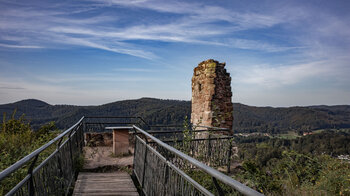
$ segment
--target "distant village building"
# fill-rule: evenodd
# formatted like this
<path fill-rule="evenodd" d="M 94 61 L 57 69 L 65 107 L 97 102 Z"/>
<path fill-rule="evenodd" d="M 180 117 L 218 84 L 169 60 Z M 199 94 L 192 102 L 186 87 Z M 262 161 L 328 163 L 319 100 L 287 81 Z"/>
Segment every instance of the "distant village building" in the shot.
<path fill-rule="evenodd" d="M 350 163 L 350 155 L 339 155 L 337 158 L 339 159 Z"/>
<path fill-rule="evenodd" d="M 312 132 L 303 132 L 303 136 L 315 134 Z"/>
<path fill-rule="evenodd" d="M 226 71 L 225 67 L 225 63 L 220 63 L 212 59 L 210 59 L 200 63 L 194 70 L 194 73 L 192 79 L 192 105 L 191 122 L 194 126 L 198 125 L 205 126 L 227 128 L 232 130 L 233 120 L 233 106 L 232 102 L 231 79 L 230 74 Z"/>

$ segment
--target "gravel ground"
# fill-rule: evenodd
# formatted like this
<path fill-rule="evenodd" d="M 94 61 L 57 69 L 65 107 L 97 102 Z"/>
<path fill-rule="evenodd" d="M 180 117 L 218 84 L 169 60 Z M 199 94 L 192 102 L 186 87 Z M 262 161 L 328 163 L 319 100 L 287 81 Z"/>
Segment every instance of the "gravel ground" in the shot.
<path fill-rule="evenodd" d="M 118 156 L 118 157 L 114 156 L 112 152 L 112 147 L 98 146 L 100 147 L 84 147 L 84 154 L 85 158 L 84 169 L 93 169 L 101 167 L 110 166 L 115 166 L 119 167 L 132 166 L 133 162 L 133 155 Z"/>

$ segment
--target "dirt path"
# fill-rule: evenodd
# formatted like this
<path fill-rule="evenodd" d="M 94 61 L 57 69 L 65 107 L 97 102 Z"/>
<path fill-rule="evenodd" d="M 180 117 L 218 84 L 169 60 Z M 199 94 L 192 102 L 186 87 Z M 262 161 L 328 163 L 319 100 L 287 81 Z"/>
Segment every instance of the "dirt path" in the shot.
<path fill-rule="evenodd" d="M 133 162 L 133 155 L 131 155 L 120 157 L 115 157 L 112 152 L 112 147 L 104 147 L 99 146 L 101 147 L 84 147 L 84 152 L 85 158 L 84 169 L 95 169 L 100 167 L 111 166 L 124 167 L 128 166 L 132 166 Z"/>

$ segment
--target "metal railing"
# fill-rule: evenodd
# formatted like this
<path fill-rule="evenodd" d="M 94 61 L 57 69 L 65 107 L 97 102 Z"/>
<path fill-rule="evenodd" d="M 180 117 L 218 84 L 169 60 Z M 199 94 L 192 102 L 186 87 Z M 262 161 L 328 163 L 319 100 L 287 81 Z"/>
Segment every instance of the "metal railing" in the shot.
<path fill-rule="evenodd" d="M 166 133 L 167 131 L 146 131 L 135 125 L 141 125 L 149 129 L 153 129 L 141 117 L 83 117 L 74 125 L 49 142 L 17 162 L 8 168 L 0 172 L 0 182 L 5 178 L 22 168 L 28 167 L 26 177 L 9 191 L 6 195 L 67 195 L 71 185 L 76 176 L 76 165 L 78 160 L 82 153 L 82 149 L 84 144 L 84 131 L 95 130 L 104 130 L 105 126 L 118 125 L 132 125 L 134 134 L 134 139 L 135 143 L 133 173 L 140 184 L 142 190 L 145 195 L 214 195 L 204 185 L 198 182 L 191 177 L 191 173 L 199 171 L 206 174 L 211 180 L 216 190 L 215 194 L 223 195 L 225 192 L 221 186 L 226 186 L 243 194 L 248 195 L 261 195 L 261 194 L 213 168 L 209 166 L 213 164 L 218 156 L 225 157 L 231 155 L 223 151 L 218 151 L 215 155 L 211 149 L 232 149 L 229 141 L 233 138 L 228 136 L 220 138 L 199 139 L 191 139 L 191 148 L 197 145 L 198 150 L 185 153 L 180 151 L 182 146 L 174 146 L 177 144 L 182 144 L 183 130 L 179 131 L 168 131 L 170 133 L 180 134 L 180 137 L 176 136 L 176 142 L 169 140 L 162 141 L 155 136 Z M 56 144 L 55 150 L 41 163 L 36 163 L 41 152 Z M 111 121 L 111 119 L 123 119 L 129 119 L 129 121 Z M 225 159 L 223 164 L 229 164 L 229 159 Z M 193 133 L 197 133 L 205 130 L 193 130 Z M 130 121 L 130 119 L 135 119 L 139 121 Z M 222 129 L 216 129 L 219 131 L 226 131 Z M 156 126 L 159 127 L 168 127 L 166 126 Z"/>
<path fill-rule="evenodd" d="M 163 142 L 192 157 L 212 167 L 217 168 L 222 167 L 226 167 L 227 173 L 230 173 L 231 160 L 233 159 L 233 147 L 236 143 L 233 141 L 234 137 L 232 136 L 216 137 L 210 136 L 207 138 L 191 139 L 187 141 L 181 140 L 162 140 Z M 154 142 L 150 142 L 148 143 L 156 149 L 160 146 Z"/>
<path fill-rule="evenodd" d="M 204 126 L 194 126 L 194 127 L 179 131 L 146 131 L 149 133 L 159 139 L 165 143 L 206 164 L 212 167 L 217 168 L 224 169 L 221 167 L 226 167 L 227 173 L 230 173 L 230 168 L 232 159 L 235 155 L 234 150 L 236 145 L 234 140 L 235 136 L 232 135 L 230 130 L 225 128 L 212 127 Z M 157 149 L 158 145 L 153 142 L 149 142 L 157 151 L 162 149 Z"/>
<path fill-rule="evenodd" d="M 141 186 L 142 190 L 145 195 L 213 195 L 207 190 L 191 178 L 181 170 L 170 162 L 158 152 L 138 136 L 136 136 L 135 146 L 134 161 L 134 168 L 133 172 L 136 178 Z"/>
<path fill-rule="evenodd" d="M 84 116 L 77 123 L 47 143 L 6 169 L 0 172 L 0 182 L 7 177 L 24 167 L 28 167 L 26 176 L 14 187 L 5 195 L 67 195 L 70 187 L 74 179 L 76 170 L 76 163 L 82 153 L 83 143 L 83 122 Z M 37 163 L 39 155 L 53 145 L 57 146 L 53 152 L 41 163 Z"/>
<path fill-rule="evenodd" d="M 138 125 L 149 129 L 153 127 L 168 127 L 166 126 L 150 126 L 145 120 L 140 117 L 100 116 L 89 116 L 87 117 L 82 117 L 76 124 L 64 131 L 56 137 L 4 170 L 0 172 L 0 185 L 8 180 L 13 181 L 21 178 L 17 185 L 8 189 L 6 187 L 6 195 L 68 195 L 71 184 L 74 180 L 76 172 L 77 162 L 82 154 L 84 143 L 84 131 L 103 131 L 106 125 Z M 42 157 L 46 157 L 43 161 L 39 161 Z M 15 176 L 16 178 L 9 179 Z"/>
<path fill-rule="evenodd" d="M 156 195 L 160 193 L 163 195 L 211 195 L 213 194 L 190 177 L 186 172 L 200 171 L 210 176 L 216 189 L 216 193 L 223 196 L 225 192 L 218 182 L 220 182 L 244 195 L 263 195 L 226 175 L 211 167 L 178 150 L 162 141 L 136 126 L 133 126 L 135 132 L 140 132 L 144 137 L 143 141 L 138 135 L 136 138 L 134 158 L 134 173 L 141 186 L 143 192 L 147 195 Z M 150 140 L 158 145 L 158 149 L 163 148 L 162 153 L 152 147 L 149 143 Z"/>
<path fill-rule="evenodd" d="M 106 126 L 112 127 L 113 126 L 130 126 L 135 125 L 141 128 L 149 130 L 160 131 L 158 132 L 167 131 L 173 131 L 182 127 L 182 125 L 151 125 L 145 121 L 142 117 L 128 116 L 86 116 L 84 119 L 85 124 L 86 128 L 86 132 L 104 132 Z"/>

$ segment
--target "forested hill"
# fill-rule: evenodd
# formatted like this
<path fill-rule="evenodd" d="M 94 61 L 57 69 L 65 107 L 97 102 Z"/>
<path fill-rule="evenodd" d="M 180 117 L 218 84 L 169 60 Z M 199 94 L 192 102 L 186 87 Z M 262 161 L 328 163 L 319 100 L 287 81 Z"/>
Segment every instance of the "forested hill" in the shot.
<path fill-rule="evenodd" d="M 15 103 L 0 105 L 0 117 L 3 118 L 3 114 L 6 113 L 8 118 L 16 108 L 16 118 L 24 114 L 26 118 L 30 120 L 33 127 L 37 127 L 40 125 L 50 121 L 55 121 L 59 128 L 67 128 L 83 116 L 139 116 L 143 118 L 151 125 L 172 124 L 182 124 L 185 116 L 190 117 L 191 107 L 190 101 L 165 100 L 150 98 L 140 98 L 142 99 L 119 101 L 98 106 L 83 106 L 61 105 L 51 105 L 39 100 L 32 99 L 20 101 Z M 262 107 L 254 107 L 236 103 L 234 105 L 234 130 L 242 132 L 253 132 L 257 131 L 261 132 L 278 133 L 291 130 L 298 131 L 304 131 L 328 128 L 350 128 L 350 105 L 334 106 L 321 106 L 299 107 L 282 108 Z"/>
<path fill-rule="evenodd" d="M 145 119 L 150 125 L 169 124 L 182 124 L 184 119 L 185 115 L 190 115 L 190 111 L 191 103 L 188 101 L 165 100 L 150 98 L 140 98 L 142 99 L 119 101 L 97 106 L 84 106 L 62 105 L 51 105 L 39 100 L 31 99 L 21 101 L 9 104 L 0 105 L 0 117 L 3 118 L 3 114 L 6 113 L 8 119 L 16 108 L 16 117 L 18 117 L 25 113 L 25 118 L 30 120 L 33 127 L 37 127 L 40 125 L 50 121 L 55 121 L 57 126 L 60 128 L 68 128 L 76 122 L 83 116 L 139 116 Z"/>
<path fill-rule="evenodd" d="M 260 107 L 256 107 L 239 104 L 234 104 L 234 129 L 243 132 L 253 132 L 257 131 L 261 132 L 276 133 L 291 131 L 297 131 L 306 132 L 319 129 L 336 128 L 336 129 L 343 128 L 350 128 L 350 105 L 326 106 L 291 107 L 285 108 Z"/>

